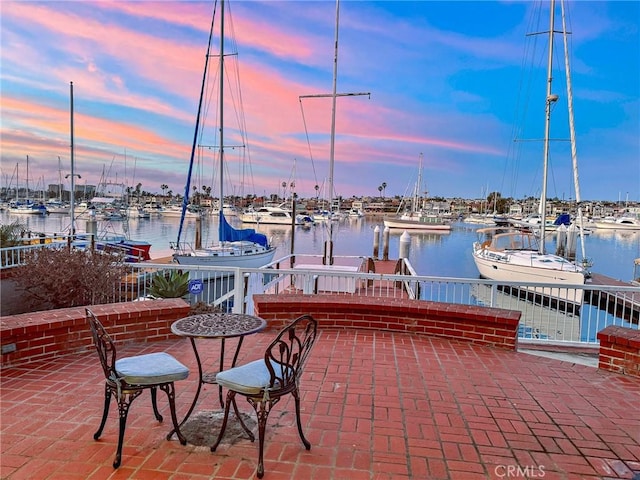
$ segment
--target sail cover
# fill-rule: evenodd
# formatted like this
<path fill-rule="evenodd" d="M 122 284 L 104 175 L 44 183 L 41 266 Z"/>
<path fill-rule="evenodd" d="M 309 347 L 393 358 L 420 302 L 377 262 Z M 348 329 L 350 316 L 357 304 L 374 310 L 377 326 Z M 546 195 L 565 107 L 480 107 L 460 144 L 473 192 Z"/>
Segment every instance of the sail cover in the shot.
<path fill-rule="evenodd" d="M 266 235 L 257 232 L 253 229 L 236 229 L 229 224 L 221 211 L 220 210 L 219 217 L 220 215 L 219 235 L 220 241 L 250 241 L 258 244 L 268 249 L 268 241 Z"/>

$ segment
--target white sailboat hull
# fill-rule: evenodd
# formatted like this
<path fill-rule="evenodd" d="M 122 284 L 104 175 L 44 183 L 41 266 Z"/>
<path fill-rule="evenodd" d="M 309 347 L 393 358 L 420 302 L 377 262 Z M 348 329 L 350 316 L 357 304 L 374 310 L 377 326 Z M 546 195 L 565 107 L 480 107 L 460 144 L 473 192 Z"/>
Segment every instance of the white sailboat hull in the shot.
<path fill-rule="evenodd" d="M 252 242 L 241 241 L 239 242 L 230 242 L 213 246 L 208 248 L 196 249 L 186 252 L 173 254 L 174 260 L 181 265 L 250 268 L 259 268 L 265 266 L 273 260 L 276 249 L 272 247 L 268 249 L 257 245 Z"/>
<path fill-rule="evenodd" d="M 48 210 L 44 209 L 40 209 L 28 207 L 18 207 L 16 208 L 9 208 L 9 213 L 13 214 L 24 215 L 46 215 Z"/>
<path fill-rule="evenodd" d="M 473 250 L 473 258 L 481 277 L 497 281 L 531 283 L 539 283 L 545 286 L 523 288 L 541 295 L 577 304 L 582 304 L 583 290 L 569 287 L 577 285 L 583 285 L 585 281 L 584 271 L 579 267 L 558 256 L 550 254 L 540 254 L 534 251 L 495 252 L 476 244 Z"/>
<path fill-rule="evenodd" d="M 440 220 L 409 219 L 395 218 L 384 218 L 384 226 L 389 228 L 402 229 L 419 230 L 438 231 L 447 232 L 451 230 L 451 225 L 447 223 L 444 223 Z"/>

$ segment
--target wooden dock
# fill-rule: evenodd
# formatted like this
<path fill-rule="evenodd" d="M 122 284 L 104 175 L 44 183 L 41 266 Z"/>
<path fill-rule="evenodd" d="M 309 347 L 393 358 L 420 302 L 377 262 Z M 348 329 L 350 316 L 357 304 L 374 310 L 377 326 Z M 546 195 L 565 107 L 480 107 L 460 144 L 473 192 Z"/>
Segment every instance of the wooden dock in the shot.
<path fill-rule="evenodd" d="M 622 291 L 605 292 L 597 290 L 586 290 L 584 301 L 605 311 L 617 317 L 636 324 L 640 322 L 640 289 L 634 292 Z M 631 287 L 636 286 L 628 282 L 624 282 L 601 274 L 593 273 L 590 284 L 594 286 L 621 287 Z"/>
<path fill-rule="evenodd" d="M 640 288 L 633 292 L 623 291 L 617 291 L 585 290 L 584 305 L 592 305 L 617 317 L 632 323 L 640 323 Z M 368 283 L 363 287 L 357 287 L 357 294 L 373 295 L 377 291 L 384 291 L 387 296 L 391 290 L 398 290 L 392 296 L 405 296 L 407 292 L 402 292 L 402 286 L 394 282 L 376 280 Z M 371 260 L 366 266 L 365 271 L 381 274 L 393 274 L 398 273 L 398 260 Z M 633 287 L 635 284 L 614 279 L 605 275 L 593 273 L 589 284 L 596 287 L 600 286 L 613 287 L 617 286 L 624 287 Z M 172 256 L 154 259 L 147 263 L 166 264 L 172 263 Z M 566 310 L 564 304 L 561 309 Z M 578 313 L 577 309 L 572 313 Z"/>

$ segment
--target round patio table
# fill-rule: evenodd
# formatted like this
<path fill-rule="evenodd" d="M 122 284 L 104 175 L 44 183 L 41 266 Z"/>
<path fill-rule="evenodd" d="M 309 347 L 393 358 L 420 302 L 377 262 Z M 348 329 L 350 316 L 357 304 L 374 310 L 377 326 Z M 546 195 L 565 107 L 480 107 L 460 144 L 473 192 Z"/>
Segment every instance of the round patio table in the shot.
<path fill-rule="evenodd" d="M 215 375 L 220 371 L 224 370 L 225 350 L 225 341 L 230 338 L 239 338 L 230 368 L 235 367 L 244 337 L 262 331 L 266 326 L 266 321 L 261 318 L 247 314 L 219 312 L 213 312 L 185 317 L 174 322 L 171 326 L 171 331 L 176 335 L 189 338 L 198 365 L 199 382 L 195 396 L 187 414 L 180 424 L 181 426 L 189 418 L 197 403 L 203 384 L 216 384 Z M 195 339 L 219 339 L 221 343 L 218 372 L 205 373 Z M 221 386 L 219 386 L 219 398 L 222 409 L 224 405 Z M 175 432 L 171 431 L 167 438 L 171 437 Z"/>

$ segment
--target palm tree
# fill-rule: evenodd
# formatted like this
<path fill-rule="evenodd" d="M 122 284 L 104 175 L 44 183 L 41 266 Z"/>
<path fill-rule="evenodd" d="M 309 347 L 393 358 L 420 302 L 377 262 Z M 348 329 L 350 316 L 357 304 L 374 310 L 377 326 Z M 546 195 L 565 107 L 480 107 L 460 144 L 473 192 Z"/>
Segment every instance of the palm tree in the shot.
<path fill-rule="evenodd" d="M 163 183 L 160 187 L 162 191 L 163 195 L 163 199 L 165 197 L 165 193 L 168 188 L 169 188 L 168 185 L 164 184 Z"/>
<path fill-rule="evenodd" d="M 381 184 L 379 187 L 378 185 L 378 190 L 380 194 L 381 197 L 382 193 L 383 188 Z"/>
<path fill-rule="evenodd" d="M 382 193 L 382 195 L 384 200 L 385 194 L 387 183 L 385 182 L 383 182 L 381 186 L 382 186 L 383 195 Z"/>

